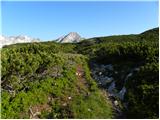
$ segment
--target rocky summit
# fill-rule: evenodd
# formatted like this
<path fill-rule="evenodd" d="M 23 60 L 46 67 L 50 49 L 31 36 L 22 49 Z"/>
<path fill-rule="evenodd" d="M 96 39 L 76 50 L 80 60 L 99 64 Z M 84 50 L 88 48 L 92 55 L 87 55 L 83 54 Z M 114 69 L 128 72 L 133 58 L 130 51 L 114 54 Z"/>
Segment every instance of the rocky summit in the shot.
<path fill-rule="evenodd" d="M 76 43 L 81 41 L 82 39 L 80 35 L 78 33 L 74 32 L 70 32 L 70 33 L 61 37 L 56 40 L 56 42 L 65 43 Z"/>

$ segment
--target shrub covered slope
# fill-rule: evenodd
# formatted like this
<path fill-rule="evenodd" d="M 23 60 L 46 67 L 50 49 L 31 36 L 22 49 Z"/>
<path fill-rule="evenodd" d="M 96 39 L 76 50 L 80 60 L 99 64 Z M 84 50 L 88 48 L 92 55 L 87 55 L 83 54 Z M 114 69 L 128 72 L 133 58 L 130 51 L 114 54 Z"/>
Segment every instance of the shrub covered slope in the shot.
<path fill-rule="evenodd" d="M 156 28 L 137 35 L 126 35 L 103 37 L 89 39 L 78 43 L 70 44 L 62 44 L 51 42 L 20 44 L 5 46 L 2 50 L 1 56 L 2 70 L 1 74 L 2 97 L 2 104 L 1 102 L 2 110 L 2 118 L 114 118 L 115 114 L 111 103 L 106 93 L 98 88 L 103 86 L 97 85 L 91 74 L 92 64 L 103 65 L 111 64 L 116 72 L 116 74 L 112 73 L 112 75 L 116 84 L 115 89 L 118 91 L 125 87 L 127 89 L 123 100 L 115 97 L 119 101 L 121 102 L 121 109 L 126 118 L 158 118 L 159 108 L 158 109 L 159 103 L 159 84 L 158 77 L 159 69 L 158 52 L 159 48 L 158 44 L 159 40 L 158 35 L 160 29 Z M 124 77 L 131 73 L 136 67 L 138 71 L 132 73 L 132 75 L 126 81 Z M 112 83 L 108 83 L 102 87 L 106 88 Z"/>

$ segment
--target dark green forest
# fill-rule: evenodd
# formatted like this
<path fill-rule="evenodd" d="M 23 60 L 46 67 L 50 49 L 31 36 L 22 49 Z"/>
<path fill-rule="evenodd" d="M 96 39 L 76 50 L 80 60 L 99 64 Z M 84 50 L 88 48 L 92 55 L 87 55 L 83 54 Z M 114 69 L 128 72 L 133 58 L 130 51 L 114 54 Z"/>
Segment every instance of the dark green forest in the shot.
<path fill-rule="evenodd" d="M 159 118 L 159 28 L 155 28 L 139 34 L 134 35 L 120 35 L 87 39 L 77 43 L 57 43 L 53 41 L 36 43 L 27 43 L 4 46 L 1 50 L 1 88 L 2 86 L 1 95 L 2 102 L 1 105 L 1 118 L 17 118 L 84 118 L 106 118 Z M 115 81 L 117 90 L 121 90 L 124 86 L 127 89 L 123 100 L 115 97 L 116 100 L 119 101 L 119 108 L 123 115 L 119 117 L 113 106 L 111 99 L 107 99 L 109 95 L 107 91 L 105 90 L 109 84 L 100 87 L 92 76 L 93 63 L 97 65 L 106 65 L 111 64 L 117 73 L 118 74 L 111 74 Z M 138 68 L 138 72 L 133 72 L 132 76 L 130 76 L 126 82 L 124 79 L 134 68 Z"/>

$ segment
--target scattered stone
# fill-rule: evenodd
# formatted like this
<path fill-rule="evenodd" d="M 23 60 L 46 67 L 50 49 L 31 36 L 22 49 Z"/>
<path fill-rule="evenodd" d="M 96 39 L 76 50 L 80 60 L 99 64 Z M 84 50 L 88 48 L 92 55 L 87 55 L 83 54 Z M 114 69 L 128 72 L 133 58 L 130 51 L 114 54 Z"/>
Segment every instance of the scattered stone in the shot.
<path fill-rule="evenodd" d="M 99 75 L 102 75 L 102 72 L 99 72 Z"/>
<path fill-rule="evenodd" d="M 118 106 L 118 101 L 116 99 L 114 102 L 115 107 L 116 106 Z"/>
<path fill-rule="evenodd" d="M 130 73 L 126 76 L 131 77 L 133 73 Z"/>
<path fill-rule="evenodd" d="M 61 105 L 66 106 L 67 106 L 67 103 L 64 103 Z"/>
<path fill-rule="evenodd" d="M 100 85 L 103 83 L 99 82 L 97 83 Z"/>
<path fill-rule="evenodd" d="M 57 114 L 55 114 L 54 117 L 55 119 L 57 116 Z"/>
<path fill-rule="evenodd" d="M 141 69 L 139 68 L 135 68 L 134 71 L 137 72 Z"/>
<path fill-rule="evenodd" d="M 37 112 L 33 115 L 36 116 L 41 114 L 41 112 Z"/>
<path fill-rule="evenodd" d="M 112 97 L 117 97 L 121 99 L 122 101 L 124 98 L 124 96 L 126 92 L 126 89 L 123 85 L 123 87 L 120 91 L 116 89 L 116 82 L 113 77 L 113 74 L 118 74 L 118 71 L 114 71 L 113 66 L 112 64 L 106 64 L 108 65 L 102 64 L 95 64 L 93 65 L 92 74 L 93 78 L 97 81 L 98 85 L 105 87 L 109 94 L 108 98 L 109 96 L 109 98 Z M 128 79 L 130 77 L 134 74 L 133 73 L 134 70 L 137 71 L 139 70 L 139 68 L 135 68 L 131 70 L 133 71 L 131 72 L 127 75 L 123 77 L 125 77 L 124 81 L 124 85 L 125 83 Z M 124 72 L 124 70 L 121 71 Z"/>
<path fill-rule="evenodd" d="M 71 98 L 73 97 L 68 97 L 69 100 L 73 99 Z"/>
<path fill-rule="evenodd" d="M 107 77 L 107 76 L 103 79 L 106 79 L 106 82 L 109 83 L 113 81 L 114 80 L 113 77 Z"/>
<path fill-rule="evenodd" d="M 115 74 L 118 74 L 117 70 L 116 72 L 115 70 Z"/>
<path fill-rule="evenodd" d="M 78 75 L 78 73 L 76 72 L 77 77 Z"/>
<path fill-rule="evenodd" d="M 128 78 L 132 76 L 134 74 L 132 72 L 128 74 L 125 79 L 125 83 L 128 79 Z"/>
<path fill-rule="evenodd" d="M 119 93 L 119 95 L 118 95 L 121 100 L 125 99 L 124 98 L 124 96 L 126 92 L 126 88 L 124 86 L 121 91 Z"/>
<path fill-rule="evenodd" d="M 105 66 L 108 70 L 113 71 L 113 66 L 110 64 Z"/>
<path fill-rule="evenodd" d="M 76 72 L 77 77 L 78 76 L 81 76 L 81 73 Z"/>
<path fill-rule="evenodd" d="M 109 93 L 113 93 L 113 91 L 115 88 L 115 81 L 113 81 L 109 87 L 108 89 Z"/>
<path fill-rule="evenodd" d="M 52 98 L 50 97 L 48 97 L 48 101 L 51 101 Z"/>

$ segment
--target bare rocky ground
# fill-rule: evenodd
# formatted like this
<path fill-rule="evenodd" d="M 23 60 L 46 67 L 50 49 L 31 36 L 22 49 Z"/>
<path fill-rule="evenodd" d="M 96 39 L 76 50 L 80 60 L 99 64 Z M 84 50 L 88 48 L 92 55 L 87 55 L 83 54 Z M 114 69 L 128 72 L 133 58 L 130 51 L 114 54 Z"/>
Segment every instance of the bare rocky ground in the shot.
<path fill-rule="evenodd" d="M 118 71 L 115 70 L 113 65 L 111 64 L 101 64 L 91 63 L 91 73 L 93 78 L 97 83 L 99 87 L 99 88 L 104 89 L 107 95 L 107 97 L 106 99 L 111 101 L 112 103 L 113 109 L 114 109 L 116 114 L 115 118 L 125 118 L 125 115 L 122 109 L 122 103 L 123 105 L 123 107 L 128 107 L 124 105 L 127 103 L 123 103 L 124 98 L 124 96 L 127 91 L 125 87 L 125 83 L 128 79 L 130 77 L 133 75 L 133 72 L 138 71 L 139 71 L 139 68 L 134 68 L 134 69 L 130 71 L 130 73 L 125 76 L 124 82 L 121 90 L 118 90 L 116 87 L 116 80 L 114 75 L 118 74 Z"/>

